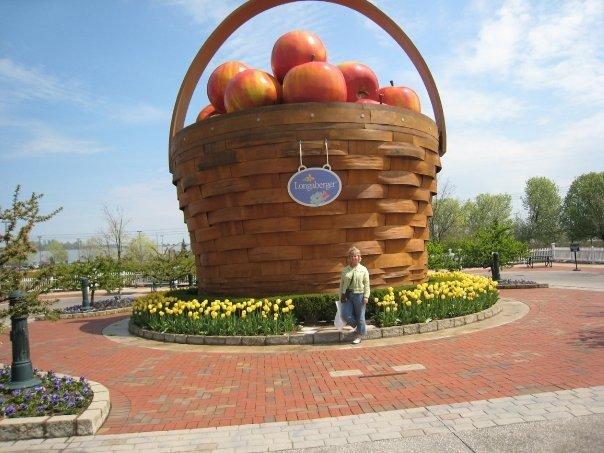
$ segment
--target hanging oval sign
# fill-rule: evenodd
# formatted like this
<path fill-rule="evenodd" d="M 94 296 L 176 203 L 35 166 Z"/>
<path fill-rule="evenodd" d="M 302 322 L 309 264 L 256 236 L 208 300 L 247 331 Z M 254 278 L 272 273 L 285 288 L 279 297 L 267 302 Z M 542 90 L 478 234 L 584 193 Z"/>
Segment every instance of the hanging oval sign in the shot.
<path fill-rule="evenodd" d="M 323 168 L 307 168 L 296 173 L 291 177 L 288 183 L 288 192 L 291 198 L 296 202 L 302 205 L 310 207 L 320 207 L 328 204 L 335 200 L 341 192 L 342 186 L 341 181 L 337 174 L 330 170 Z"/>

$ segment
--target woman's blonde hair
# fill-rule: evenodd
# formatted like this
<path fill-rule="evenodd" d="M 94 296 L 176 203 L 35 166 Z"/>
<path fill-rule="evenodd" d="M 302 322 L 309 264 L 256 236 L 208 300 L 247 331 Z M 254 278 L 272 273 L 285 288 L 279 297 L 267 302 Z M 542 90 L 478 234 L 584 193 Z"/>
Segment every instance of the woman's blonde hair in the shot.
<path fill-rule="evenodd" d="M 351 246 L 348 251 L 348 256 L 354 255 L 358 255 L 361 256 L 361 252 L 357 247 L 353 246 Z"/>

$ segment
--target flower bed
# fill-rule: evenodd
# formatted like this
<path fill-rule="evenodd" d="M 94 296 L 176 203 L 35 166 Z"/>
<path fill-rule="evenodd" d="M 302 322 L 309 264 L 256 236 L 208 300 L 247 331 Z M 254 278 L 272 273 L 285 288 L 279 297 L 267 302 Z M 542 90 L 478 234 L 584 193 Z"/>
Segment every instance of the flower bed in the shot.
<path fill-rule="evenodd" d="M 291 299 L 284 300 L 278 299 L 270 300 L 266 298 L 261 300 L 251 299 L 233 302 L 228 299 L 210 301 L 206 299 L 200 302 L 196 299 L 185 301 L 169 296 L 162 292 L 157 292 L 139 298 L 134 302 L 132 320 L 135 325 L 155 331 L 162 332 L 192 335 L 277 335 L 297 330 L 297 323 L 293 313 L 294 305 Z"/>
<path fill-rule="evenodd" d="M 548 284 L 544 284 L 533 281 L 521 279 L 501 279 L 498 283 L 499 289 L 523 289 L 544 288 L 548 288 L 549 286 Z"/>
<path fill-rule="evenodd" d="M 102 311 L 106 311 L 129 307 L 133 305 L 134 298 L 130 296 L 119 296 L 117 295 L 112 297 L 96 301 L 90 303 L 90 308 L 85 309 L 81 304 L 71 306 L 61 309 L 60 312 L 66 314 L 86 313 Z"/>
<path fill-rule="evenodd" d="M 170 293 L 160 292 L 150 294 L 137 299 L 134 304 L 131 324 L 143 330 L 165 334 L 175 334 L 195 336 L 268 336 L 296 332 L 299 320 L 307 321 L 309 313 L 316 319 L 325 319 L 332 323 L 335 313 L 335 295 L 300 295 L 287 298 L 265 299 L 217 299 L 210 302 L 210 297 L 200 302 L 192 293 L 179 291 Z M 424 323 L 439 319 L 453 318 L 479 312 L 492 306 L 498 299 L 497 283 L 488 278 L 457 272 L 430 273 L 429 282 L 412 287 L 377 289 L 372 292 L 372 298 L 367 308 L 367 317 L 380 327 Z"/>
<path fill-rule="evenodd" d="M 374 315 L 375 322 L 382 327 L 428 322 L 435 319 L 445 319 L 475 313 L 490 307 L 498 300 L 497 283 L 489 278 L 457 272 L 437 272 L 429 275 L 429 281 L 419 285 L 412 289 L 404 289 L 397 291 L 392 287 L 380 298 L 374 298 L 376 309 Z"/>
<path fill-rule="evenodd" d="M 21 390 L 9 390 L 7 386 L 10 380 L 10 366 L 5 366 L 0 369 L 0 416 L 9 418 L 80 414 L 88 407 L 93 397 L 93 393 L 89 384 L 83 377 L 76 379 L 69 377 L 57 377 L 51 370 L 47 373 L 37 373 L 43 382 L 38 386 Z"/>

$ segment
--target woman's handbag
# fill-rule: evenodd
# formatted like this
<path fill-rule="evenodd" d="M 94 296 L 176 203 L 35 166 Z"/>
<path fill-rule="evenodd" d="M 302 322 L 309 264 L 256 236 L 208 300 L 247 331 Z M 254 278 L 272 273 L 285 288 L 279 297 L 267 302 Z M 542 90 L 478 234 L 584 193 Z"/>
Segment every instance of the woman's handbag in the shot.
<path fill-rule="evenodd" d="M 334 320 L 334 327 L 339 331 L 341 331 L 345 325 L 345 323 L 342 317 L 342 302 L 338 299 L 337 298 L 335 302 L 337 309 L 336 314 Z"/>

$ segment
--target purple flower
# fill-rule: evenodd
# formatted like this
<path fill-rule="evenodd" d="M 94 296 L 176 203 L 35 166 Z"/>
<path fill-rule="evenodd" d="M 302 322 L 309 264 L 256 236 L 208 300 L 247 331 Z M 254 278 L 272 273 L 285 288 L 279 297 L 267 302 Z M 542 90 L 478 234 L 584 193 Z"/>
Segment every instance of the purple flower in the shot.
<path fill-rule="evenodd" d="M 19 389 L 14 390 L 12 391 L 12 395 L 18 397 L 16 396 L 20 396 L 21 392 Z"/>
<path fill-rule="evenodd" d="M 52 404 L 56 404 L 59 400 L 59 395 L 55 394 L 52 394 L 50 397 L 50 401 Z"/>
<path fill-rule="evenodd" d="M 10 405 L 6 407 L 4 411 L 7 416 L 10 416 L 14 414 L 15 412 L 16 411 L 14 406 L 12 405 Z"/>
<path fill-rule="evenodd" d="M 86 381 L 85 377 L 81 376 L 79 379 L 79 383 L 80 382 L 84 383 Z"/>

